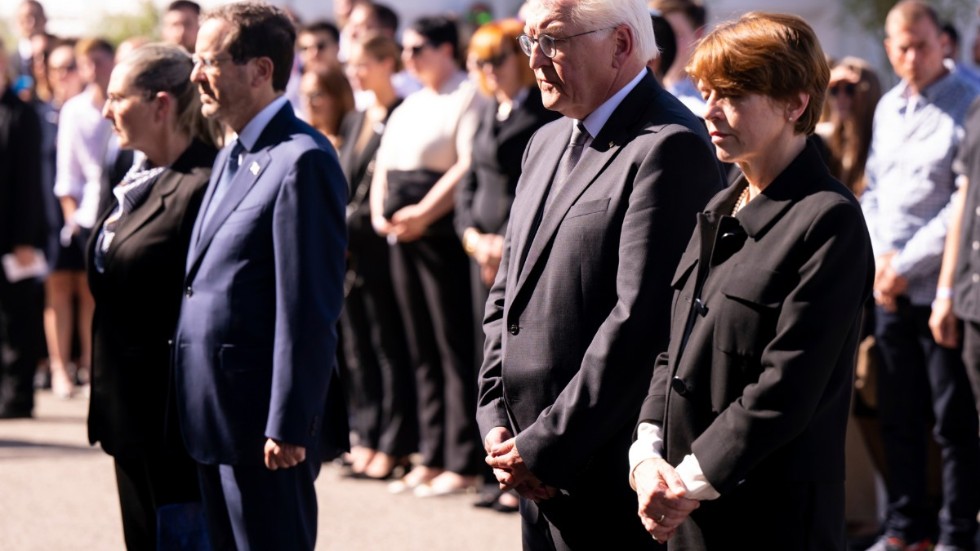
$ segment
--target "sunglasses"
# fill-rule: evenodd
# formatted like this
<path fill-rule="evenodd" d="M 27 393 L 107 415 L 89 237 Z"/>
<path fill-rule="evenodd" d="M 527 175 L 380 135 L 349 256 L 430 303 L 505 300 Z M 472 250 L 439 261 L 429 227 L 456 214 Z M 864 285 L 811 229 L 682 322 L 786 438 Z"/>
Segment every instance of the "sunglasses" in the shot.
<path fill-rule="evenodd" d="M 300 51 L 314 50 L 318 52 L 324 51 L 328 48 L 329 44 L 325 41 L 322 41 L 311 44 L 301 45 L 297 48 Z"/>
<path fill-rule="evenodd" d="M 830 95 L 835 96 L 840 96 L 842 93 L 848 97 L 854 97 L 857 87 L 857 85 L 853 83 L 839 83 L 830 87 L 829 90 Z"/>
<path fill-rule="evenodd" d="M 501 52 L 501 53 L 493 57 L 475 60 L 475 65 L 482 70 L 489 66 L 496 69 L 502 66 L 510 56 L 510 52 Z"/>
<path fill-rule="evenodd" d="M 410 51 L 412 58 L 416 57 L 422 53 L 425 49 L 433 46 L 428 42 L 422 44 L 414 46 L 409 47 L 405 47 L 405 51 L 406 50 Z"/>

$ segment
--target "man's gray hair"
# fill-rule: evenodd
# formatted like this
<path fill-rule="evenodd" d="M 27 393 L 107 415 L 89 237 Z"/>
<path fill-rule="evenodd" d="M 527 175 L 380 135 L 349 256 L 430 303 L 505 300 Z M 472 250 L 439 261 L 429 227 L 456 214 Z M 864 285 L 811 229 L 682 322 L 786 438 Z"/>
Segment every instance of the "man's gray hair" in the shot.
<path fill-rule="evenodd" d="M 578 24 L 583 30 L 602 29 L 609 28 L 624 24 L 630 27 L 634 38 L 636 59 L 645 63 L 660 56 L 652 26 L 649 9 L 646 0 L 531 0 L 531 4 L 556 7 L 562 4 L 566 7 L 570 22 Z"/>

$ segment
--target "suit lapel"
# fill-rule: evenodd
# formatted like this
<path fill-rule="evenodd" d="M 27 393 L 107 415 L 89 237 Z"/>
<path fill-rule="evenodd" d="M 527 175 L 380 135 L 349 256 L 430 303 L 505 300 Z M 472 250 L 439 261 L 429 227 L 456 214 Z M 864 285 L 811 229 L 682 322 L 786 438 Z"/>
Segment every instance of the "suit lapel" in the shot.
<path fill-rule="evenodd" d="M 270 150 L 290 135 L 290 128 L 296 120 L 291 107 L 287 102 L 273 117 L 262 131 L 258 139 L 250 152 L 245 152 L 237 173 L 228 185 L 228 190 L 221 199 L 207 225 L 203 225 L 204 214 L 211 200 L 217 185 L 227 165 L 227 161 L 231 146 L 223 148 L 215 162 L 215 167 L 221 168 L 212 172 L 211 180 L 194 227 L 187 263 L 187 279 L 191 278 L 214 236 L 220 227 L 235 208 L 249 192 L 267 168 L 271 160 Z"/>
<path fill-rule="evenodd" d="M 189 273 L 200 262 L 201 258 L 220 227 L 235 208 L 249 192 L 261 176 L 270 162 L 271 156 L 266 149 L 257 153 L 245 154 L 238 171 L 228 185 L 228 190 L 216 206 L 213 214 L 207 225 L 199 228 L 199 237 L 193 245 L 193 256 L 189 265 Z M 203 217 L 203 208 L 198 223 Z"/>
<path fill-rule="evenodd" d="M 568 211 L 617 156 L 623 146 L 636 136 L 640 125 L 644 124 L 645 117 L 638 117 L 637 114 L 645 113 L 652 99 L 660 89 L 655 80 L 649 72 L 623 100 L 584 152 L 569 181 L 560 184 L 556 190 L 552 184 L 552 192 L 557 194 L 542 218 L 541 222 L 534 236 L 526 260 L 520 269 L 516 292 L 520 292 L 537 263 L 542 261 L 544 254 Z M 565 147 L 554 147 L 542 161 L 542 166 L 549 167 L 548 182 L 552 179 Z M 567 146 L 571 137 L 572 121 L 566 118 L 566 131 L 562 133 L 563 143 Z M 548 186 L 542 186 L 541 197 L 532 197 L 534 205 L 540 205 L 542 200 L 546 200 L 544 191 Z M 523 232 L 525 236 L 530 228 Z"/>
<path fill-rule="evenodd" d="M 526 163 L 529 169 L 520 179 L 533 184 L 523 188 L 527 190 L 527 197 L 515 197 L 515 203 L 524 206 L 524 213 L 519 217 L 511 216 L 511 225 L 517 220 L 520 224 L 520 230 L 517 234 L 519 243 L 514 243 L 513 250 L 519 260 L 525 249 L 528 239 L 532 237 L 531 232 L 535 231 L 534 224 L 534 219 L 546 198 L 559 161 L 564 152 L 564 148 L 550 147 L 546 145 L 542 148 L 540 160 Z M 563 123 L 564 128 L 553 137 L 554 141 L 561 140 L 565 143 L 569 141 L 571 133 L 571 121 L 567 119 Z M 514 280 L 525 271 L 526 260 L 523 266 L 520 262 L 511 263 L 515 270 L 513 274 Z M 540 223 L 535 234 L 534 239 L 540 232 Z M 552 139 L 542 134 L 541 139 L 547 140 Z"/>
<path fill-rule="evenodd" d="M 163 211 L 165 204 L 165 197 L 169 195 L 175 191 L 179 182 L 182 178 L 181 174 L 167 170 L 161 176 L 160 180 L 154 183 L 146 199 L 131 213 L 123 218 L 116 232 L 111 245 L 106 254 L 108 264 L 110 256 L 113 256 L 119 245 L 131 236 L 138 230 Z"/>
<path fill-rule="evenodd" d="M 620 149 L 618 145 L 603 151 L 594 150 L 591 146 L 586 149 L 574 170 L 571 178 L 557 189 L 552 185 L 551 192 L 556 194 L 552 203 L 543 214 L 540 224 L 532 242 L 518 281 L 517 290 L 519 292 L 537 263 L 541 261 L 545 250 L 549 246 L 568 211 L 616 156 Z M 542 197 L 541 201 L 546 201 L 547 197 Z"/>

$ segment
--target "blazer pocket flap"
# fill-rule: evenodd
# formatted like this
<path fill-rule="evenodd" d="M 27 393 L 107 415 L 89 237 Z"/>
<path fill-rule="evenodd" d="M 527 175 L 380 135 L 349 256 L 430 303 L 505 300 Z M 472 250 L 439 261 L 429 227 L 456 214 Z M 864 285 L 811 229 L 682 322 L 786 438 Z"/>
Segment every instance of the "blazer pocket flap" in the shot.
<path fill-rule="evenodd" d="M 788 278 L 782 273 L 754 266 L 742 265 L 736 265 L 722 287 L 722 293 L 729 298 L 740 301 L 752 303 L 771 308 L 777 307 L 784 301 Z"/>
<path fill-rule="evenodd" d="M 605 212 L 611 199 L 607 198 L 597 200 L 590 201 L 574 205 L 570 208 L 565 219 L 582 216 L 599 212 Z"/>

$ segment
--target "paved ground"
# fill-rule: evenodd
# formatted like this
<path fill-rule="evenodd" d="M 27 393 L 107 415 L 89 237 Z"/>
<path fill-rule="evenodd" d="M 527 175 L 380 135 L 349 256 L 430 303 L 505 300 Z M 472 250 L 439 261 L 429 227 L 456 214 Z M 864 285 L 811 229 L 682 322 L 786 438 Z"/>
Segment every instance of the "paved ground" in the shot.
<path fill-rule="evenodd" d="M 85 422 L 87 400 L 81 397 L 66 401 L 54 399 L 49 392 L 39 392 L 34 420 L 0 420 L 0 550 L 36 551 L 113 550 L 124 549 L 111 459 L 100 450 L 87 445 Z M 318 549 L 328 550 L 487 551 L 520 549 L 519 517 L 472 508 L 472 495 L 421 500 L 410 496 L 390 496 L 382 483 L 347 480 L 340 477 L 337 468 L 325 467 L 316 483 L 320 506 Z"/>

